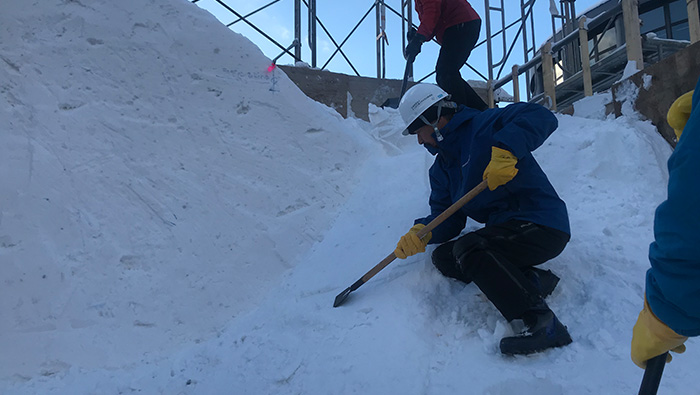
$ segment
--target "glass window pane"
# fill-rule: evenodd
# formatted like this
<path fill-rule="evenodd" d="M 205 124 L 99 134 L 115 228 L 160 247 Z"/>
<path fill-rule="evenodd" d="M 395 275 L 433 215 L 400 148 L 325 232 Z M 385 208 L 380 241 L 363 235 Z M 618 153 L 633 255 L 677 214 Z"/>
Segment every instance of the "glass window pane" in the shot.
<path fill-rule="evenodd" d="M 667 32 L 665 28 L 660 28 L 655 31 L 652 32 L 655 34 L 656 34 L 657 38 L 665 39 L 669 37 L 667 37 Z"/>
<path fill-rule="evenodd" d="M 678 21 L 687 20 L 687 7 L 686 0 L 677 0 L 669 4 L 670 9 L 671 23 L 677 22 Z"/>
<path fill-rule="evenodd" d="M 642 20 L 642 24 L 640 28 L 642 34 L 660 29 L 665 27 L 664 8 L 660 7 L 655 9 L 651 10 L 640 15 L 640 19 Z M 656 34 L 660 36 L 659 32 Z"/>
<path fill-rule="evenodd" d="M 615 33 L 616 31 L 614 27 L 606 31 L 600 36 L 599 34 L 598 51 L 602 52 L 612 47 L 616 47 L 616 37 Z"/>
<path fill-rule="evenodd" d="M 672 27 L 672 31 L 673 39 L 676 40 L 685 40 L 690 41 L 689 26 L 687 23 L 682 23 Z"/>

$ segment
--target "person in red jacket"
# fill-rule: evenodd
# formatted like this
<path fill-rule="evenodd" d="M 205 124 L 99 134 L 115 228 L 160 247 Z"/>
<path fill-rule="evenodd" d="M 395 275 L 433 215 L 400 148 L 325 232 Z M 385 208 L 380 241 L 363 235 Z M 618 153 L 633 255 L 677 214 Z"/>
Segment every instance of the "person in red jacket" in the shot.
<path fill-rule="evenodd" d="M 413 61 L 420 52 L 423 42 L 430 41 L 434 36 L 441 47 L 436 66 L 436 81 L 439 86 L 451 95 L 452 101 L 482 111 L 489 107 L 461 76 L 460 69 L 466 62 L 479 37 L 481 22 L 480 17 L 466 0 L 415 0 L 415 8 L 420 20 L 420 24 L 417 30 L 409 32 L 410 38 L 404 53 L 407 60 Z"/>

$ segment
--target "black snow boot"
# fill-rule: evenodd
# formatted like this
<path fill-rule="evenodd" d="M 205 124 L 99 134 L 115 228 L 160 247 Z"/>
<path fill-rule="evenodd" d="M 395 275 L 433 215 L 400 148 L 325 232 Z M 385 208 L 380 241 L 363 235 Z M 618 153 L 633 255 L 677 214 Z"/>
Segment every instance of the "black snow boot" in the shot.
<path fill-rule="evenodd" d="M 549 270 L 545 270 L 534 267 L 523 269 L 523 272 L 530 282 L 537 288 L 543 298 L 544 297 L 549 296 L 554 290 L 560 280 L 559 277 Z"/>
<path fill-rule="evenodd" d="M 565 326 L 561 323 L 550 309 L 543 304 L 524 313 L 523 318 L 526 328 L 524 332 L 518 335 L 501 339 L 500 344 L 500 349 L 503 354 L 510 355 L 524 355 L 538 352 L 555 347 L 561 347 L 570 344 L 572 340 Z"/>

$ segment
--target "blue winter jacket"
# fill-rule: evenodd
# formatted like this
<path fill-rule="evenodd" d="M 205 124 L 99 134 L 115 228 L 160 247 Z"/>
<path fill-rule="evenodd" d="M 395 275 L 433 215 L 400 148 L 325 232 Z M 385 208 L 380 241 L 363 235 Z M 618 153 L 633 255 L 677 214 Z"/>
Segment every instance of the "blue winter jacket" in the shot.
<path fill-rule="evenodd" d="M 655 241 L 651 244 L 649 254 L 651 265 L 646 278 L 646 296 L 653 313 L 662 321 L 677 333 L 686 336 L 700 336 L 700 162 L 697 158 L 700 154 L 700 79 L 693 94 L 691 115 L 678 143 L 668 162 L 669 179 L 667 200 L 660 204 L 656 211 L 654 225 Z"/>
<path fill-rule="evenodd" d="M 427 224 L 483 180 L 483 173 L 491 158 L 492 145 L 511 151 L 518 159 L 517 167 L 519 171 L 514 179 L 493 191 L 486 189 L 432 231 L 431 243 L 442 243 L 456 237 L 465 227 L 467 217 L 488 225 L 500 224 L 512 219 L 528 221 L 570 233 L 568 216 L 565 204 L 559 197 L 531 153 L 542 144 L 558 126 L 557 118 L 547 109 L 537 104 L 519 103 L 502 108 L 492 109 L 482 112 L 463 106 L 440 132 L 445 139 L 438 143 L 438 149 L 425 145 L 429 151 L 437 156 L 429 172 L 431 187 L 430 204 L 431 214 L 427 217 L 418 219 L 414 222 Z"/>

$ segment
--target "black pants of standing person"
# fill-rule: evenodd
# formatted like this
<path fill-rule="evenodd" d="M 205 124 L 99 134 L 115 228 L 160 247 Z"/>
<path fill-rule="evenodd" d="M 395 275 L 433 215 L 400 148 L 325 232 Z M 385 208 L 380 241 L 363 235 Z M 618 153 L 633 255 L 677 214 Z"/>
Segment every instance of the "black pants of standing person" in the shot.
<path fill-rule="evenodd" d="M 437 247 L 432 255 L 433 264 L 445 275 L 468 283 L 473 281 L 508 321 L 522 317 L 524 312 L 543 302 L 543 294 L 528 276 L 528 272 L 534 266 L 545 262 L 559 255 L 570 239 L 569 235 L 561 231 L 529 222 L 517 220 L 512 220 L 498 225 L 488 226 Z"/>
<path fill-rule="evenodd" d="M 450 27 L 445 30 L 436 66 L 436 81 L 439 86 L 451 95 L 453 101 L 459 104 L 482 111 L 488 109 L 487 105 L 461 76 L 460 70 L 466 62 L 478 40 L 481 23 L 481 19 L 462 23 Z"/>

